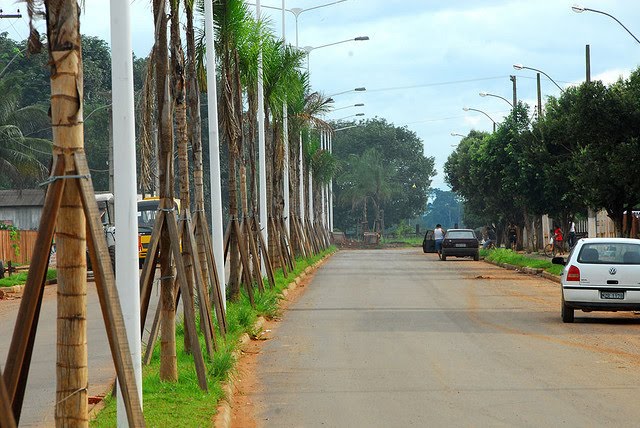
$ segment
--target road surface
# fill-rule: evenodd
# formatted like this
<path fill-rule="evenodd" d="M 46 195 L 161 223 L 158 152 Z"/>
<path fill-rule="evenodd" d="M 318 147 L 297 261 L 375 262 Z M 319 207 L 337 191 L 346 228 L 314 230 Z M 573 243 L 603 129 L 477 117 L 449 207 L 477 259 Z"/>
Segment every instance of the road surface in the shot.
<path fill-rule="evenodd" d="M 20 422 L 20 427 L 50 427 L 55 426 L 54 414 L 55 408 L 56 368 L 56 299 L 57 285 L 46 286 L 30 370 Z M 103 394 L 115 377 L 115 373 L 94 282 L 89 282 L 87 298 L 87 323 L 89 375 L 89 396 Z M 20 300 L 0 300 L 0 364 L 4 367 L 19 307 Z M 157 294 L 154 290 L 147 320 L 147 330 L 151 326 L 157 303 Z"/>
<path fill-rule="evenodd" d="M 273 339 L 266 342 L 258 359 L 260 389 L 246 398 L 257 405 L 257 426 L 279 427 L 528 426 L 612 426 L 635 425 L 640 418 L 640 406 L 636 405 L 640 394 L 640 317 L 629 313 L 576 313 L 576 324 L 561 323 L 559 284 L 466 259 L 441 262 L 432 254 L 423 254 L 420 249 L 340 251 L 322 266 L 302 297 L 287 312 Z"/>

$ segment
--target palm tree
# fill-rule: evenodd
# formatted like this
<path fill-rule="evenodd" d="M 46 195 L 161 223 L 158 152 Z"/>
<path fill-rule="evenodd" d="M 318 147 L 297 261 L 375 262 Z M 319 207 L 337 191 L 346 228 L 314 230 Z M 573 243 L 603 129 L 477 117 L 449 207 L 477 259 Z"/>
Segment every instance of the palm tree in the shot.
<path fill-rule="evenodd" d="M 375 212 L 374 224 L 380 224 L 380 210 L 382 203 L 389 198 L 393 190 L 392 179 L 389 168 L 385 164 L 383 157 L 375 148 L 369 148 L 360 156 L 352 155 L 349 159 L 345 168 L 348 172 L 344 174 L 341 180 L 341 186 L 345 189 L 342 194 L 341 198 L 341 202 L 351 204 L 353 210 L 360 206 L 362 207 L 362 223 L 364 229 L 368 229 L 368 201 L 373 204 Z"/>
<path fill-rule="evenodd" d="M 153 11 L 156 37 L 153 56 L 155 60 L 153 65 L 156 75 L 156 104 L 158 113 L 156 118 L 158 131 L 160 199 L 167 198 L 173 200 L 173 184 L 174 180 L 173 165 L 173 131 L 171 103 L 168 84 L 168 72 L 169 68 L 167 36 L 167 14 L 165 8 L 166 2 L 162 0 L 153 0 Z M 173 382 L 177 381 L 177 365 L 175 331 L 175 304 L 173 280 L 172 281 L 173 270 L 171 262 L 171 241 L 165 226 L 161 234 L 160 243 L 161 291 L 161 353 L 160 376 L 161 380 Z"/>
<path fill-rule="evenodd" d="M 37 106 L 18 107 L 19 94 L 16 86 L 7 84 L 6 81 L 0 81 L 0 91 L 3 95 L 0 100 L 0 188 L 21 188 L 33 186 L 38 180 L 42 181 L 48 173 L 48 166 L 51 156 L 51 142 L 47 140 L 29 136 L 50 125 L 50 121 L 45 110 Z"/>
<path fill-rule="evenodd" d="M 240 77 L 240 69 L 239 42 L 247 32 L 248 24 L 251 20 L 245 3 L 241 0 L 218 0 L 214 6 L 214 23 L 217 27 L 217 39 L 216 48 L 219 53 L 221 73 L 221 97 L 219 102 L 221 114 L 221 125 L 222 135 L 228 144 L 229 158 L 229 175 L 228 179 L 229 197 L 229 213 L 232 220 L 238 219 L 239 214 L 237 186 L 237 169 L 243 142 L 242 117 L 242 87 Z M 231 300 L 237 300 L 240 294 L 239 279 L 240 264 L 238 243 L 236 235 L 231 233 L 230 250 L 230 275 L 228 285 L 228 295 Z"/>

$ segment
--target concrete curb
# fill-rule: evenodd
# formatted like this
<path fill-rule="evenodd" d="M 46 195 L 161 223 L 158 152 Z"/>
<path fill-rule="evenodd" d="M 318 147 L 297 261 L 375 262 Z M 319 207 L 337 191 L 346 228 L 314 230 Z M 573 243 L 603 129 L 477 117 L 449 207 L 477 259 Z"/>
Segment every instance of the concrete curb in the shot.
<path fill-rule="evenodd" d="M 218 403 L 217 410 L 213 423 L 213 427 L 224 428 L 230 428 L 232 415 L 233 401 L 233 393 L 235 378 L 231 377 L 228 382 L 222 385 L 224 396 Z M 335 253 L 334 252 L 327 255 L 311 266 L 307 267 L 298 277 L 294 278 L 282 292 L 285 297 L 299 285 L 303 278 L 317 270 L 325 261 Z M 233 354 L 234 361 L 237 362 L 241 355 L 242 345 L 248 343 L 251 339 L 249 335 L 245 333 L 241 336 L 238 349 Z M 252 328 L 256 332 L 261 331 L 266 320 L 260 316 Z"/>
<path fill-rule="evenodd" d="M 561 277 L 557 275 L 552 274 L 543 270 L 544 269 L 517 266 L 505 263 L 501 263 L 483 259 L 487 263 L 510 270 L 521 272 L 526 274 L 531 275 L 539 276 L 546 279 L 559 284 L 561 283 Z"/>

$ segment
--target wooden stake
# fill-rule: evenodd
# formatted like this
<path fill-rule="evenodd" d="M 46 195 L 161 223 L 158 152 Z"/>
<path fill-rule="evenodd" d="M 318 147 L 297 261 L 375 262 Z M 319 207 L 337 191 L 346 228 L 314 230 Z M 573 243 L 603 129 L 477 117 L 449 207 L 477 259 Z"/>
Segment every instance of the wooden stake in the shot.
<path fill-rule="evenodd" d="M 165 212 L 158 210 L 152 231 L 150 241 L 145 258 L 140 279 L 141 305 L 141 332 L 144 333 L 145 325 L 153 284 L 159 252 L 160 235 L 164 221 Z"/>
<path fill-rule="evenodd" d="M 237 219 L 232 219 L 231 224 L 233 229 L 232 233 L 236 234 L 240 254 L 243 271 L 244 280 L 249 299 L 252 307 L 255 307 L 255 303 L 253 293 L 253 288 L 252 279 L 250 273 L 250 267 L 248 259 L 247 248 L 246 243 L 240 229 Z"/>
<path fill-rule="evenodd" d="M 284 258 L 281 238 L 278 230 L 272 217 L 270 217 L 269 222 L 271 226 L 273 239 L 276 248 L 277 254 L 284 277 L 287 278 L 288 276 L 288 272 L 287 265 Z"/>
<path fill-rule="evenodd" d="M 95 199 L 91 180 L 78 179 L 78 183 L 84 211 L 87 221 L 89 254 L 91 258 L 97 290 L 113 359 L 128 419 L 129 426 L 145 426 L 141 403 L 138 395 L 129 346 L 123 317 L 120 306 L 119 299 L 104 233 Z M 75 153 L 74 158 L 80 176 L 91 176 L 83 153 Z"/>
<path fill-rule="evenodd" d="M 42 298 L 51 245 L 53 239 L 56 219 L 60 204 L 65 180 L 56 180 L 48 187 L 42 212 L 50 214 L 41 216 L 41 218 L 29 272 L 21 301 L 5 366 L 4 379 L 9 399 L 11 401 L 15 420 L 19 423 L 20 416 L 32 354 Z M 64 168 L 64 156 L 54 156 L 51 176 L 56 177 L 62 175 Z"/>
<path fill-rule="evenodd" d="M 208 293 L 204 289 L 204 280 L 202 276 L 202 268 L 198 257 L 197 256 L 197 251 L 190 214 L 187 207 L 184 212 L 183 237 L 183 251 L 189 250 L 190 257 L 193 264 L 193 273 L 195 276 L 195 291 L 198 295 L 200 311 L 200 326 L 205 338 L 206 349 L 209 356 L 213 356 L 214 350 L 217 349 L 213 324 L 211 317 L 211 309 L 208 297 Z"/>
<path fill-rule="evenodd" d="M 268 249 L 264 242 L 262 233 L 260 231 L 259 225 L 257 221 L 256 217 L 253 217 L 253 227 L 256 234 L 258 236 L 261 253 L 264 259 L 264 264 L 267 271 L 267 277 L 271 288 L 275 288 L 275 278 L 273 269 L 268 252 Z"/>
<path fill-rule="evenodd" d="M 185 329 L 193 345 L 192 348 L 200 388 L 204 391 L 208 390 L 206 375 L 206 370 L 201 350 L 199 344 L 195 321 L 194 307 L 189 304 L 188 299 L 182 298 L 183 306 Z M 165 224 L 168 230 L 171 241 L 171 250 L 173 254 L 177 272 L 177 277 L 181 291 L 184 296 L 188 296 L 188 285 L 186 281 L 186 274 L 180 251 L 179 237 L 178 236 L 177 222 L 174 211 L 168 211 L 165 217 L 166 221 Z"/>
<path fill-rule="evenodd" d="M 16 422 L 14 418 L 13 412 L 11 408 L 11 404 L 5 384 L 1 369 L 0 370 L 0 428 L 16 428 Z"/>
<path fill-rule="evenodd" d="M 246 218 L 242 225 L 246 236 L 249 243 L 249 248 L 251 259 L 253 263 L 253 271 L 257 281 L 260 292 L 264 292 L 265 291 L 261 273 L 260 263 L 259 256 L 255 239 L 255 236 L 252 232 L 251 228 L 250 219 Z"/>
<path fill-rule="evenodd" d="M 227 327 L 226 314 L 224 310 L 224 303 L 222 300 L 222 295 L 220 289 L 221 283 L 218 274 L 213 254 L 213 250 L 210 233 L 204 216 L 198 216 L 198 227 L 202 228 L 202 236 L 205 241 L 208 269 L 210 274 L 212 274 L 211 285 L 211 292 L 214 302 L 219 328 L 222 335 L 225 336 L 227 331 Z"/>

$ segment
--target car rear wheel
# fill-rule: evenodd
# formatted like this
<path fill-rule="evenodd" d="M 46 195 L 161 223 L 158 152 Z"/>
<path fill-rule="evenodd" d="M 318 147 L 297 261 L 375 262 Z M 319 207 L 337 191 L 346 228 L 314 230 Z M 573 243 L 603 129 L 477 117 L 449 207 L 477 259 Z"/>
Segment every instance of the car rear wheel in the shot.
<path fill-rule="evenodd" d="M 574 309 L 568 306 L 564 300 L 564 297 L 562 300 L 562 307 L 561 311 L 562 321 L 565 323 L 573 323 L 574 321 Z"/>
<path fill-rule="evenodd" d="M 476 252 L 473 257 L 474 261 L 479 261 L 479 252 Z"/>
<path fill-rule="evenodd" d="M 447 256 L 443 253 L 445 252 L 441 253 L 441 257 L 440 257 L 442 261 L 446 261 L 447 260 Z"/>

